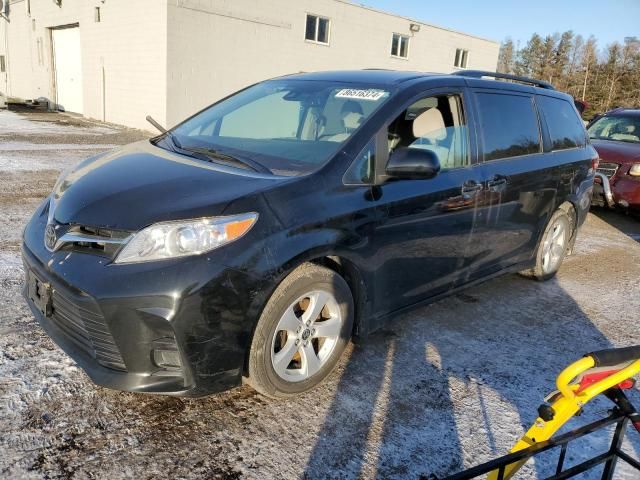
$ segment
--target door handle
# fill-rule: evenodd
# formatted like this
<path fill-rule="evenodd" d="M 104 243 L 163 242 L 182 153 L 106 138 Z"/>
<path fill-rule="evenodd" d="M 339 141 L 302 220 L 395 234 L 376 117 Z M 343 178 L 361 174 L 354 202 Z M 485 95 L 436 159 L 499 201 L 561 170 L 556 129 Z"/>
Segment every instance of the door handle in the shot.
<path fill-rule="evenodd" d="M 483 184 L 479 183 L 474 180 L 469 180 L 464 182 L 462 186 L 461 193 L 464 195 L 468 195 L 481 191 L 483 188 Z"/>
<path fill-rule="evenodd" d="M 487 185 L 490 191 L 497 191 L 501 190 L 507 185 L 508 181 L 507 182 L 507 177 L 500 175 L 496 175 L 493 179 L 487 182 Z"/>

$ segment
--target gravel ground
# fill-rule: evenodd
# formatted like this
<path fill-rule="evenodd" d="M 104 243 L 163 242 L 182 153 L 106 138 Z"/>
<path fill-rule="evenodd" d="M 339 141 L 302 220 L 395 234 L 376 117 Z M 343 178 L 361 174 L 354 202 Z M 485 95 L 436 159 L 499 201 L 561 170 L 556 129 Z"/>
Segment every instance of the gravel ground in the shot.
<path fill-rule="evenodd" d="M 147 133 L 92 122 L 65 115 L 0 112 L 0 445 L 0 478 L 210 478 L 214 479 L 327 478 L 426 478 L 446 475 L 505 453 L 536 416 L 536 409 L 562 367 L 589 350 L 640 343 L 640 282 L 640 221 L 607 211 L 591 214 L 577 241 L 575 255 L 568 259 L 556 279 L 543 284 L 508 275 L 397 318 L 393 326 L 374 335 L 364 344 L 350 347 L 336 372 L 321 388 L 292 401 L 271 401 L 244 387 L 202 399 L 190 400 L 116 392 L 94 386 L 77 366 L 51 342 L 34 321 L 20 294 L 24 276 L 19 257 L 19 235 L 28 217 L 47 194 L 60 170 L 95 152 L 146 137 Z M 608 437 L 602 432 L 568 450 L 569 465 L 604 450 Z M 601 417 L 609 406 L 597 399 L 572 426 Z M 524 468 L 519 478 L 532 479 L 548 474 L 551 464 L 540 461 Z M 624 447 L 633 454 L 640 454 L 640 442 L 631 433 Z M 620 465 L 616 478 L 632 479 L 638 476 Z"/>

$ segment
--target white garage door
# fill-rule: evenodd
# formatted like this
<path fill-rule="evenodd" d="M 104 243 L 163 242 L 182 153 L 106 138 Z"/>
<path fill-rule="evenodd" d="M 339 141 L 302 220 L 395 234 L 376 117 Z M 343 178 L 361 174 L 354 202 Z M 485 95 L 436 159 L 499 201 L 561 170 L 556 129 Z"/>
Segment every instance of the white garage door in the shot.
<path fill-rule="evenodd" d="M 55 76 L 57 97 L 56 101 L 59 107 L 69 112 L 83 113 L 82 73 L 81 56 L 80 31 L 79 27 L 56 29 L 52 30 L 53 47 L 55 66 Z"/>

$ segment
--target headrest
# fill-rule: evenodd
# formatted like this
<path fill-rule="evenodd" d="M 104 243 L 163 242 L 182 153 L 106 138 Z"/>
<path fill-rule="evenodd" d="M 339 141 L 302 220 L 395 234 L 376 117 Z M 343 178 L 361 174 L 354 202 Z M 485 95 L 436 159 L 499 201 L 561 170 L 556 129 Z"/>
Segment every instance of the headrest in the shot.
<path fill-rule="evenodd" d="M 430 109 L 422 113 L 413 120 L 412 130 L 415 138 L 427 137 L 436 140 L 442 140 L 446 138 L 447 134 L 443 117 L 440 111 L 436 108 L 430 108 Z"/>
<path fill-rule="evenodd" d="M 345 129 L 354 130 L 358 128 L 363 119 L 363 115 L 359 113 L 355 112 L 351 112 L 343 115 L 343 124 Z"/>

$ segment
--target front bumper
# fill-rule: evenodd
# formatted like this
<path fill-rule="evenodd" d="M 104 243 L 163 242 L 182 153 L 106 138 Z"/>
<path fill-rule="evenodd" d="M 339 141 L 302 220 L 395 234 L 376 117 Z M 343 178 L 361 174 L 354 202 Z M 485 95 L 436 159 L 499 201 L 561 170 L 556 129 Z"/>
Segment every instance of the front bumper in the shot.
<path fill-rule="evenodd" d="M 620 207 L 626 209 L 640 211 L 640 181 L 635 179 L 616 176 L 609 178 L 604 174 L 599 172 L 595 174 L 598 181 L 594 183 L 594 187 L 592 204 L 598 206 L 612 208 Z"/>
<path fill-rule="evenodd" d="M 22 252 L 25 271 L 46 285 L 51 290 L 51 309 L 45 313 L 32 299 L 27 280 L 24 296 L 38 322 L 52 339 L 79 365 L 96 384 L 119 390 L 187 396 L 199 396 L 228 389 L 240 384 L 247 350 L 258 313 L 255 296 L 262 288 L 258 281 L 243 273 L 214 263 L 203 257 L 135 265 L 112 265 L 102 257 L 93 254 L 62 250 L 52 253 L 43 248 L 43 235 L 46 219 L 36 213 L 26 228 Z M 154 351 L 177 350 L 181 366 L 168 368 L 159 366 Z"/>

